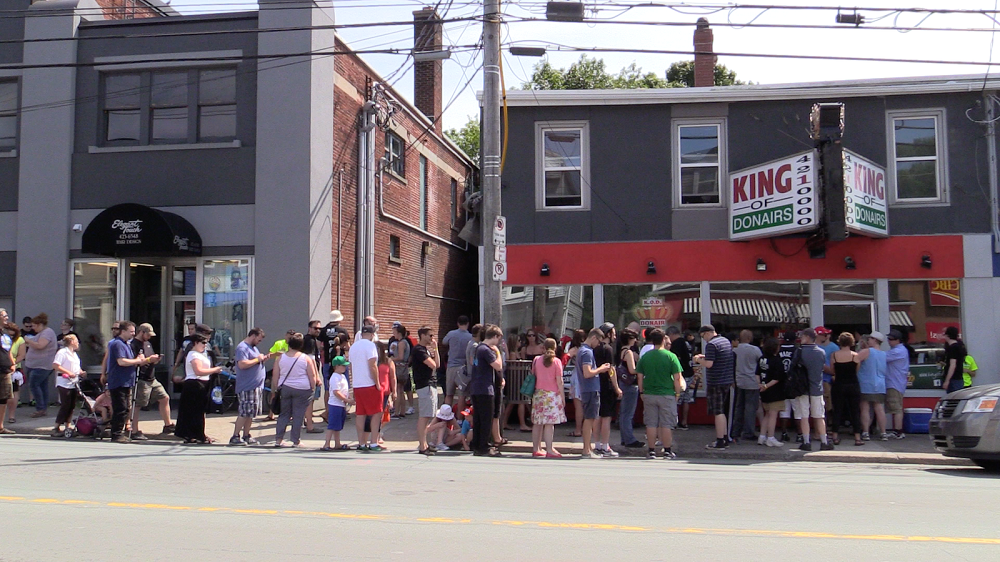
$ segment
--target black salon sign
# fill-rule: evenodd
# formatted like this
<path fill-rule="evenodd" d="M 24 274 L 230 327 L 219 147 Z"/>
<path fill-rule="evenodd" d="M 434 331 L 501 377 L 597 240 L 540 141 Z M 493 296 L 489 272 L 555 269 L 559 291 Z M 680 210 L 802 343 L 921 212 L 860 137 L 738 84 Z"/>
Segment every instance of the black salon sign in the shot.
<path fill-rule="evenodd" d="M 81 249 L 83 253 L 114 257 L 171 256 L 200 256 L 202 248 L 201 238 L 197 231 L 186 219 L 176 214 L 133 203 L 126 203 L 111 207 L 101 212 L 93 219 L 84 232 Z"/>

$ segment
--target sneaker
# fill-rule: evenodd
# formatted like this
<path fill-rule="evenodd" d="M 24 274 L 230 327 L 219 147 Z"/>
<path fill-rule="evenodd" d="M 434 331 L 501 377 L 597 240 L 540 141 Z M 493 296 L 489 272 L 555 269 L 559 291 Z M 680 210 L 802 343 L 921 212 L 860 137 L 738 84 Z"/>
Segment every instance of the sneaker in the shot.
<path fill-rule="evenodd" d="M 897 440 L 901 440 L 906 438 L 906 434 L 902 432 L 895 432 L 892 436 L 893 438 Z"/>
<path fill-rule="evenodd" d="M 770 447 L 783 447 L 784 443 L 772 437 L 766 439 L 766 445 Z"/>
<path fill-rule="evenodd" d="M 131 440 L 136 441 L 145 441 L 149 439 L 140 431 L 139 431 L 132 433 Z"/>
<path fill-rule="evenodd" d="M 780 439 L 781 441 L 785 442 L 789 442 L 790 440 L 790 438 L 787 432 L 782 432 Z"/>
<path fill-rule="evenodd" d="M 861 435 L 861 439 L 864 441 L 870 441 L 871 439 L 869 432 L 863 432 Z"/>
<path fill-rule="evenodd" d="M 795 440 L 797 444 L 798 443 L 804 443 L 803 438 L 801 434 L 797 435 Z"/>
<path fill-rule="evenodd" d="M 413 407 L 409 407 L 405 412 L 405 415 L 413 415 L 415 411 Z"/>
<path fill-rule="evenodd" d="M 811 443 L 803 443 L 799 446 L 799 450 L 804 451 L 808 451 L 806 452 L 812 451 Z"/>
<path fill-rule="evenodd" d="M 762 446 L 765 445 L 771 446 L 768 444 L 769 440 L 766 435 L 761 434 L 758 438 L 757 440 L 757 444 Z"/>
<path fill-rule="evenodd" d="M 655 450 L 651 449 L 649 449 L 646 456 L 647 459 L 655 459 L 656 455 Z"/>
<path fill-rule="evenodd" d="M 662 445 L 662 441 L 658 440 L 655 443 L 654 448 L 663 446 Z"/>
<path fill-rule="evenodd" d="M 369 450 L 372 452 L 388 452 L 388 449 L 379 445 L 375 444 L 376 445 L 369 445 Z"/>
<path fill-rule="evenodd" d="M 118 443 L 127 444 L 131 442 L 131 441 L 128 436 L 122 435 L 120 435 L 112 439 L 113 442 Z"/>
<path fill-rule="evenodd" d="M 828 442 L 829 443 L 821 443 L 820 449 L 821 451 L 825 451 L 834 450 L 834 446 L 833 444 Z"/>
<path fill-rule="evenodd" d="M 618 458 L 620 454 L 609 447 L 600 452 L 603 458 Z"/>
<path fill-rule="evenodd" d="M 259 445 L 259 444 L 258 440 L 257 440 L 251 436 L 247 435 L 243 439 L 246 445 L 251 446 L 255 445 Z"/>
<path fill-rule="evenodd" d="M 171 424 L 167 425 L 164 425 L 161 433 L 165 435 L 168 434 L 172 434 L 176 428 L 175 424 Z"/>
<path fill-rule="evenodd" d="M 623 447 L 632 448 L 641 448 L 645 447 L 645 442 L 639 441 L 633 441 L 632 443 L 622 444 Z"/>
<path fill-rule="evenodd" d="M 581 458 L 586 459 L 599 459 L 603 458 L 603 456 L 594 451 L 591 451 L 591 452 L 583 454 Z"/>
<path fill-rule="evenodd" d="M 721 438 L 712 443 L 706 445 L 706 449 L 724 450 L 728 448 L 729 444 L 726 439 Z"/>
<path fill-rule="evenodd" d="M 684 431 L 689 430 L 689 426 L 688 424 L 684 424 L 678 423 L 675 429 Z"/>
<path fill-rule="evenodd" d="M 370 447 L 366 444 L 359 444 L 356 449 L 357 451 L 362 452 L 368 452 L 370 451 Z"/>
<path fill-rule="evenodd" d="M 889 439 L 889 434 L 885 433 L 882 433 L 879 439 L 882 441 L 888 441 Z"/>
<path fill-rule="evenodd" d="M 237 435 L 233 435 L 235 436 L 232 436 L 229 442 L 229 446 L 235 446 L 244 445 L 244 441 Z"/>
<path fill-rule="evenodd" d="M 677 456 L 672 450 L 666 449 L 664 450 L 663 459 L 666 460 L 674 460 L 678 457 Z"/>
<path fill-rule="evenodd" d="M 443 443 L 438 443 L 437 445 L 433 446 L 437 451 L 445 451 L 450 450 L 448 446 L 442 442 Z"/>
<path fill-rule="evenodd" d="M 418 454 L 421 454 L 427 456 L 434 456 L 437 452 L 429 447 L 428 448 L 420 450 L 418 450 Z"/>

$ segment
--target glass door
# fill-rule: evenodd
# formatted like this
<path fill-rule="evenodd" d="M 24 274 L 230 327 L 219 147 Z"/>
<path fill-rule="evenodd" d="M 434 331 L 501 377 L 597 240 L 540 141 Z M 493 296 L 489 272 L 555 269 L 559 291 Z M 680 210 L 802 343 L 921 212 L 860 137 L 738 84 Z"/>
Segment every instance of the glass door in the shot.
<path fill-rule="evenodd" d="M 165 333 L 170 335 L 164 339 L 164 350 L 168 358 L 165 362 L 170 368 L 171 373 L 179 372 L 183 376 L 183 366 L 175 367 L 183 361 L 179 354 L 183 347 L 183 339 L 193 332 L 193 326 L 197 320 L 197 266 L 192 263 L 174 264 L 170 269 L 169 308 Z M 173 390 L 179 392 L 179 387 Z"/>
<path fill-rule="evenodd" d="M 76 321 L 75 330 L 80 337 L 79 355 L 83 369 L 92 374 L 100 373 L 100 364 L 107 342 L 111 336 L 111 327 L 116 319 L 118 305 L 120 297 L 118 283 L 120 264 L 117 260 L 97 260 L 76 261 L 71 264 L 72 310 L 71 315 Z"/>
<path fill-rule="evenodd" d="M 824 304 L 824 326 L 832 330 L 831 340 L 835 342 L 837 337 L 844 332 L 852 333 L 856 341 L 860 341 L 860 336 L 871 333 L 874 325 L 874 303 L 855 303 L 843 304 Z"/>

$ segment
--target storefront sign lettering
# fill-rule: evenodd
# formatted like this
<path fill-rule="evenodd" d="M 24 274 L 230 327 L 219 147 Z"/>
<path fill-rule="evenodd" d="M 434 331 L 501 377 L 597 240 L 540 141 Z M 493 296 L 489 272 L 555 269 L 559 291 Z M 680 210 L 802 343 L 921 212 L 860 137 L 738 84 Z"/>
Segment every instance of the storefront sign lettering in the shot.
<path fill-rule="evenodd" d="M 959 307 L 961 303 L 960 296 L 960 279 L 941 279 L 928 281 L 931 306 L 940 306 Z"/>
<path fill-rule="evenodd" d="M 111 225 L 112 230 L 120 231 L 116 240 L 116 244 L 121 245 L 142 244 L 140 236 L 142 231 L 142 220 L 136 220 L 124 221 L 116 218 Z"/>
<path fill-rule="evenodd" d="M 655 297 L 642 298 L 641 304 L 633 309 L 633 314 L 638 321 L 639 325 L 645 328 L 665 328 L 669 322 L 673 320 L 675 315 L 675 307 L 662 299 Z"/>
<path fill-rule="evenodd" d="M 886 197 L 886 174 L 884 169 L 857 154 L 845 149 L 843 153 L 844 161 L 845 214 L 848 232 L 874 237 L 888 237 Z"/>
<path fill-rule="evenodd" d="M 731 173 L 730 180 L 732 195 L 729 212 L 731 240 L 762 238 L 812 230 L 818 225 L 816 182 L 816 151 L 808 151 L 755 167 Z"/>

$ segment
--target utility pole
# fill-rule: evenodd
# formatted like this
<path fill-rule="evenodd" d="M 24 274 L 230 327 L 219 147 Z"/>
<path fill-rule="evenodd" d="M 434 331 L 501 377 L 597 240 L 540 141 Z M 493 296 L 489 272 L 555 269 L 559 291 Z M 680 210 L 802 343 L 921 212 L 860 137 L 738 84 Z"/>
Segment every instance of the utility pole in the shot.
<path fill-rule="evenodd" d="M 483 323 L 501 325 L 501 294 L 502 282 L 494 279 L 494 260 L 496 251 L 493 233 L 497 219 L 501 214 L 500 152 L 501 144 L 501 119 L 500 110 L 501 102 L 499 58 L 500 54 L 500 19 L 499 0 L 486 0 L 484 6 L 484 26 L 483 31 L 484 53 L 484 79 L 482 145 L 482 171 L 483 211 L 482 215 L 483 253 L 481 262 L 484 287 L 483 298 Z"/>

